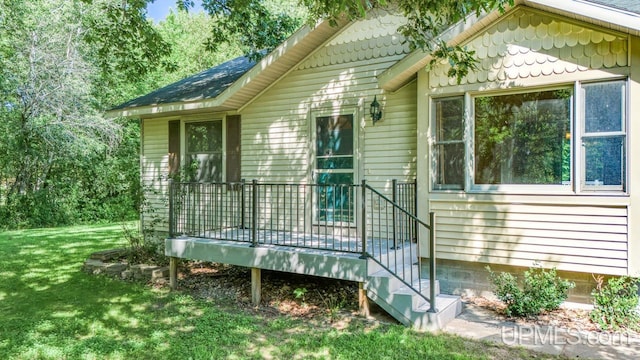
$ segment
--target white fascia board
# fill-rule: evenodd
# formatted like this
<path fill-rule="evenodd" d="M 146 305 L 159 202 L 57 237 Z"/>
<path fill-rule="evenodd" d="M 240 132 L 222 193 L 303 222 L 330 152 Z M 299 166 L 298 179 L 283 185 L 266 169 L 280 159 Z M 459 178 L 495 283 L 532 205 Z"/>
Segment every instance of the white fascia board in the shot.
<path fill-rule="evenodd" d="M 554 0 L 525 0 L 520 2 L 525 5 L 545 10 L 549 10 L 555 13 L 567 15 L 570 14 L 576 15 L 581 18 L 588 18 L 600 23 L 604 23 L 620 27 L 631 33 L 640 33 L 640 15 L 622 10 L 609 7 L 599 4 L 581 0 L 562 1 Z"/>
<path fill-rule="evenodd" d="M 166 103 L 137 107 L 121 109 L 107 111 L 106 116 L 110 118 L 119 117 L 148 117 L 156 115 L 160 115 L 173 112 L 190 111 L 195 111 L 203 109 L 207 109 L 212 111 L 217 110 L 221 111 L 224 109 L 214 109 L 220 105 L 217 97 L 212 99 L 207 99 L 199 101 Z"/>

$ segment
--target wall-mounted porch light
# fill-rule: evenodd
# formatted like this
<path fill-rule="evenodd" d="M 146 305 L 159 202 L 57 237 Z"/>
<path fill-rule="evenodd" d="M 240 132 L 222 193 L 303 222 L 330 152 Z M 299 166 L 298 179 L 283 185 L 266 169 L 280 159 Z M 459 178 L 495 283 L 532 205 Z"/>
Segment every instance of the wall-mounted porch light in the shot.
<path fill-rule="evenodd" d="M 380 108 L 380 104 L 377 101 L 376 95 L 375 97 L 374 95 L 374 99 L 370 106 L 370 113 L 374 126 L 377 121 L 381 120 L 382 116 L 382 112 Z"/>

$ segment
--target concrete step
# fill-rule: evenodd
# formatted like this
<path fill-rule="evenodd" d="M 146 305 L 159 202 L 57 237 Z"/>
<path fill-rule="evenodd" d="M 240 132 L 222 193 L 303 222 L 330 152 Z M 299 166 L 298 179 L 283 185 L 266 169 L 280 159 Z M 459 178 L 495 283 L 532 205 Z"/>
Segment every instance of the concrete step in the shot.
<path fill-rule="evenodd" d="M 431 304 L 425 299 L 430 297 L 430 279 L 419 279 L 418 265 L 409 265 L 399 269 L 399 276 L 406 276 L 407 282 L 411 281 L 411 286 L 406 284 L 388 271 L 383 269 L 369 275 L 365 283 L 366 295 L 392 316 L 405 325 L 421 330 L 439 330 L 461 313 L 462 309 L 462 302 L 458 296 L 445 295 L 439 294 L 439 282 L 435 280 L 436 292 L 436 312 L 429 312 Z M 420 296 L 416 291 L 420 291 L 424 296 Z M 376 263 L 371 259 L 368 263 Z"/>
<path fill-rule="evenodd" d="M 395 276 L 388 271 L 383 269 L 369 276 L 369 281 L 364 285 L 379 288 L 384 288 L 388 293 L 398 289 L 407 286 Z M 414 265 L 408 269 L 404 269 L 396 274 L 407 283 L 414 283 L 419 280 L 419 274 L 418 267 Z"/>
<path fill-rule="evenodd" d="M 430 304 L 417 295 L 400 294 L 396 293 L 385 296 L 379 292 L 372 290 L 367 292 L 367 296 L 392 316 L 405 325 L 418 330 L 431 331 L 440 330 L 459 315 L 462 311 L 462 304 L 461 299 L 457 296 L 447 295 L 441 294 L 436 296 L 436 312 L 429 312 Z"/>
<path fill-rule="evenodd" d="M 398 271 L 408 266 L 417 265 L 417 255 L 415 251 L 392 250 L 388 253 L 378 254 L 372 257 L 383 264 L 387 268 L 393 271 Z M 384 269 L 385 268 L 375 261 L 369 261 L 368 268 L 368 274 L 373 274 Z"/>

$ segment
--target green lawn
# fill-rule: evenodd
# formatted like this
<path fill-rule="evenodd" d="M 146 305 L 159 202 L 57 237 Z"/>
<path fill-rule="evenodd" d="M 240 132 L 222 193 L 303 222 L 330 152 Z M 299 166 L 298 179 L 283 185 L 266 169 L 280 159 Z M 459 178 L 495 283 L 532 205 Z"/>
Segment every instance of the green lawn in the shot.
<path fill-rule="evenodd" d="M 0 359 L 222 359 L 252 358 L 257 359 L 325 358 L 334 359 L 495 359 L 529 359 L 533 354 L 524 350 L 503 347 L 453 336 L 416 333 L 401 326 L 384 325 L 372 330 L 357 321 L 341 331 L 327 326 L 315 326 L 308 321 L 283 317 L 262 317 L 231 308 L 227 305 L 197 300 L 184 293 L 153 289 L 147 286 L 84 274 L 80 269 L 83 261 L 94 251 L 125 246 L 120 225 L 105 226 L 84 226 L 4 232 L 0 234 Z"/>

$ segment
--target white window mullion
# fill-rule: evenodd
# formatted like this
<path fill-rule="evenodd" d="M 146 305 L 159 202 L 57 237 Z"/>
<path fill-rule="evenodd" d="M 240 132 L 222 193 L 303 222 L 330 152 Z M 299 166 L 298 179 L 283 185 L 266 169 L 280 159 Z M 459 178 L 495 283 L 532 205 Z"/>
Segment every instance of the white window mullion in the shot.
<path fill-rule="evenodd" d="M 464 110 L 464 123 L 465 133 L 463 139 L 465 143 L 465 182 L 464 187 L 465 191 L 470 191 L 474 183 L 475 170 L 474 147 L 474 138 L 473 103 L 471 95 L 469 93 L 465 93 L 464 98 L 465 109 Z"/>
<path fill-rule="evenodd" d="M 572 115 L 573 137 L 573 153 L 571 161 L 571 164 L 573 168 L 573 174 L 574 178 L 572 179 L 573 191 L 579 193 L 583 187 L 583 178 L 582 173 L 584 161 L 583 154 L 583 144 L 582 139 L 583 133 L 582 120 L 584 117 L 584 91 L 581 87 L 579 82 L 574 82 L 574 96 L 573 103 L 575 107 Z"/>

